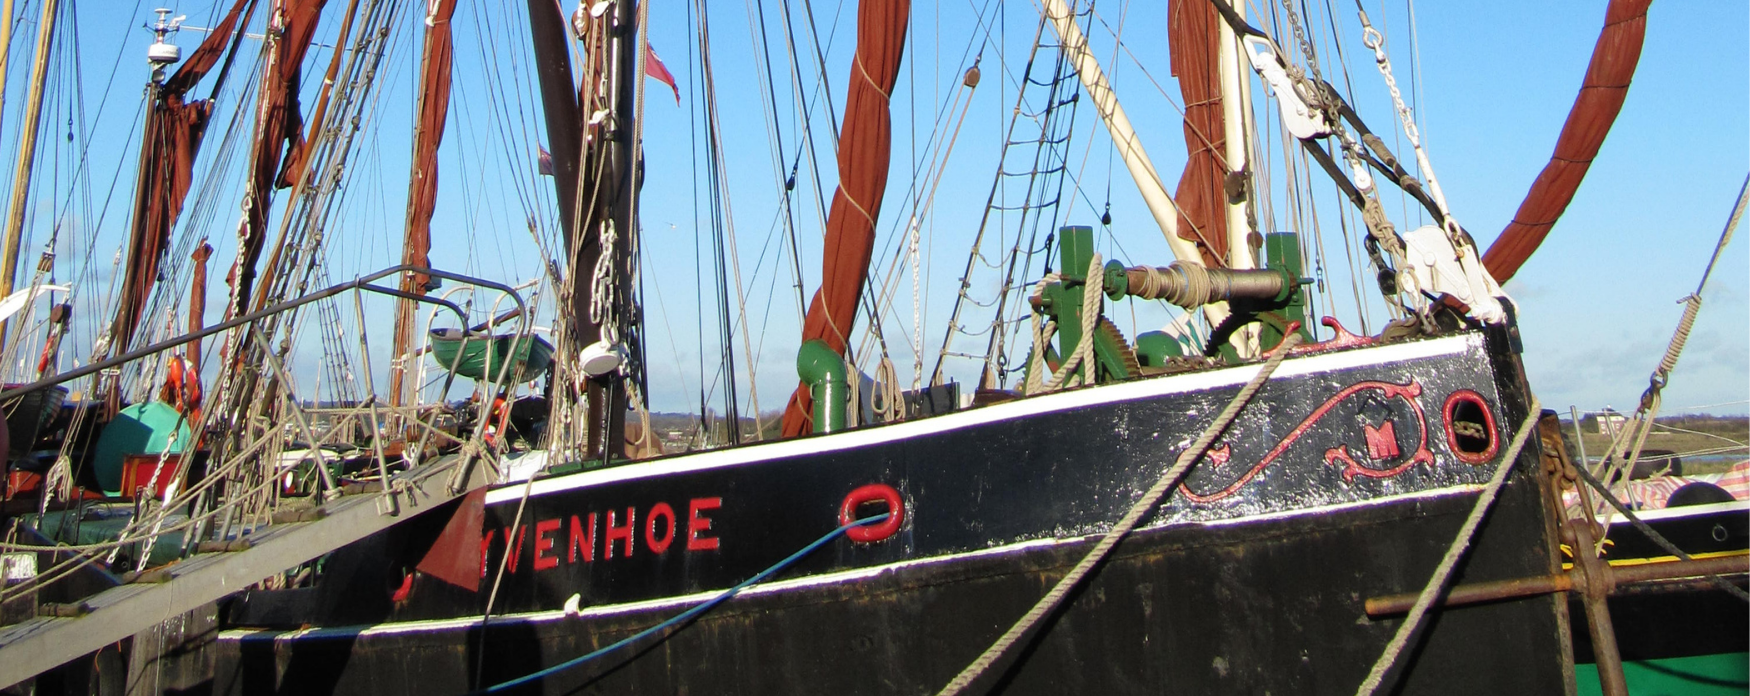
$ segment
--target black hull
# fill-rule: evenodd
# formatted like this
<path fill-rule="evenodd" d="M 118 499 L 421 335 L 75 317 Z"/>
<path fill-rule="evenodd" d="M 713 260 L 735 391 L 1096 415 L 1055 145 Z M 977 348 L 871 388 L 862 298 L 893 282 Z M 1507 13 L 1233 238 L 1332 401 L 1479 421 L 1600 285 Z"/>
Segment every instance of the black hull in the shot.
<path fill-rule="evenodd" d="M 1244 523 L 1215 530 L 1192 528 L 1150 530 L 1125 541 L 1015 669 L 1000 679 L 1003 693 L 1261 693 L 1352 694 L 1398 623 L 1360 619 L 1360 602 L 1368 596 L 1416 586 L 1427 579 L 1445 546 L 1437 541 L 1454 535 L 1475 496 L 1459 495 L 1363 509 L 1318 518 Z M 854 581 L 747 594 L 666 639 L 550 678 L 543 692 L 636 693 L 934 693 L 1046 591 L 1091 545 L 1080 541 L 879 573 Z M 372 629 L 224 635 L 215 647 L 217 693 L 455 693 L 464 685 L 501 683 L 617 641 L 676 614 L 674 607 L 571 617 L 495 620 L 482 639 L 477 625 L 450 628 L 383 625 Z M 1552 599 L 1470 608 L 1439 617 L 1427 641 L 1412 662 L 1403 693 L 1561 693 L 1566 680 L 1557 648 L 1564 632 Z M 1531 486 L 1512 485 L 1461 580 L 1486 579 L 1528 568 L 1511 523 L 1537 525 Z"/>
<path fill-rule="evenodd" d="M 892 537 L 867 543 L 842 539 L 673 634 L 546 679 L 535 693 L 925 693 L 939 689 L 1047 590 L 1169 464 L 1255 368 L 1234 369 L 1087 389 L 895 426 L 651 462 L 501 487 L 486 497 L 482 544 L 448 544 L 450 556 L 486 548 L 479 588 L 460 588 L 420 573 L 407 577 L 442 525 L 365 542 L 332 558 L 325 588 L 247 595 L 226 608 L 226 622 L 152 667 L 165 688 L 231 693 L 456 693 L 522 676 L 635 634 L 753 574 L 836 526 L 845 494 L 868 484 L 889 486 L 904 516 Z M 1352 693 L 1399 623 L 1365 618 L 1367 597 L 1420 589 L 1449 545 L 1525 412 L 1515 359 L 1478 334 L 1290 359 L 1178 492 L 1092 576 L 997 684 L 1007 693 Z M 1405 656 L 1404 693 L 1563 693 L 1571 679 L 1566 606 L 1546 596 L 1432 616 L 1425 640 Z M 1559 567 L 1534 452 L 1525 452 L 1455 580 L 1470 582 L 1545 574 Z M 1468 442 L 1450 434 L 1454 398 L 1478 405 L 1489 437 Z M 479 617 L 500 567 L 505 569 L 484 635 Z M 575 594 L 584 609 L 575 617 L 559 609 Z M 519 541 L 503 543 L 520 508 Z"/>
<path fill-rule="evenodd" d="M 1631 662 L 1750 652 L 1750 615 L 1743 600 L 1705 582 L 1695 579 L 1648 584 L 1609 598 L 1609 607 L 1619 653 L 1624 661 Z M 1650 527 L 1687 553 L 1702 556 L 1743 553 L 1750 545 L 1750 506 L 1739 502 L 1642 512 Z M 1614 543 L 1605 557 L 1618 563 L 1643 559 L 1673 560 L 1670 554 L 1626 520 L 1613 521 L 1608 537 Z M 1575 660 L 1580 663 L 1594 662 L 1591 639 L 1583 624 L 1577 624 L 1575 632 Z M 1577 596 L 1571 600 L 1571 611 L 1580 622 L 1584 614 Z M 1743 575 L 1729 581 L 1745 587 Z"/>

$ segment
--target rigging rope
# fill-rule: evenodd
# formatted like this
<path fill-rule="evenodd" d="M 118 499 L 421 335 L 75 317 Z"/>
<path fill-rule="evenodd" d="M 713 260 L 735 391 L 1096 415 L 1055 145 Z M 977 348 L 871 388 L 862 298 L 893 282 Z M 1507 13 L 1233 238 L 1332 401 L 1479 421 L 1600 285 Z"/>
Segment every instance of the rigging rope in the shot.
<path fill-rule="evenodd" d="M 1141 522 L 1184 477 L 1198 460 L 1202 458 L 1216 438 L 1223 433 L 1302 338 L 1298 332 L 1290 331 L 1287 337 L 1194 442 L 1180 454 L 1174 465 L 1155 482 L 1086 556 L 1019 620 L 982 654 L 964 669 L 938 693 L 944 696 L 953 696 L 963 692 L 1045 619 L 1057 609 L 1067 595 Z"/>
<path fill-rule="evenodd" d="M 584 655 L 513 680 L 496 684 L 475 693 L 480 694 L 503 692 L 573 668 L 602 657 L 654 635 L 682 626 L 726 601 L 753 585 L 766 580 L 842 536 L 853 528 L 884 522 L 891 513 L 883 513 L 870 517 L 856 520 L 840 526 L 792 554 L 746 580 L 695 606 L 650 628 Z"/>
<path fill-rule="evenodd" d="M 1374 52 L 1376 63 L 1390 94 L 1398 117 L 1415 154 L 1418 167 L 1427 180 L 1429 192 L 1442 217 L 1441 224 L 1456 248 L 1462 248 L 1464 236 L 1460 234 L 1458 224 L 1452 215 L 1423 146 L 1421 137 L 1412 111 L 1405 103 L 1392 70 L 1391 63 L 1384 47 L 1384 36 L 1371 25 L 1367 15 L 1357 0 L 1357 8 L 1363 28 L 1363 44 Z"/>
<path fill-rule="evenodd" d="M 1097 252 L 1092 255 L 1086 279 L 1083 284 L 1083 301 L 1080 314 L 1081 334 L 1074 350 L 1070 355 L 1060 357 L 1063 361 L 1048 381 L 1042 376 L 1047 368 L 1044 358 L 1044 346 L 1056 329 L 1056 321 L 1042 321 L 1040 312 L 1031 313 L 1034 344 L 1029 361 L 1027 378 L 1022 393 L 1029 395 L 1053 392 L 1063 387 L 1094 383 L 1095 368 L 1093 352 L 1094 332 L 1100 316 L 1104 276 L 1101 255 Z M 1033 298 L 1040 298 L 1048 285 L 1061 281 L 1060 274 L 1053 273 L 1046 276 L 1035 287 Z M 1086 372 L 1078 372 L 1078 366 L 1085 366 Z"/>
<path fill-rule="evenodd" d="M 1618 433 L 1600 464 L 1603 481 L 1610 485 L 1627 479 L 1654 424 L 1662 402 L 1662 390 L 1667 384 L 1696 321 L 1701 305 L 1703 292 L 1720 255 L 1729 243 L 1750 199 L 1750 176 L 1747 176 L 1731 213 L 1695 291 L 1681 300 L 1685 306 L 1683 314 L 1658 365 L 1649 378 L 1649 383 L 1629 424 Z M 1627 445 L 1632 434 L 1632 447 Z"/>
<path fill-rule="evenodd" d="M 1541 413 L 1540 402 L 1533 396 L 1527 410 L 1528 414 L 1461 527 L 1456 538 L 1448 548 L 1428 582 L 1387 646 L 1357 690 L 1357 696 L 1370 696 L 1386 685 L 1385 678 L 1413 636 L 1418 632 L 1429 609 L 1444 592 L 1458 563 L 1469 548 L 1477 530 L 1502 488 Z"/>
<path fill-rule="evenodd" d="M 1627 519 L 1635 528 L 1665 551 L 1684 561 L 1695 560 L 1687 553 L 1645 522 L 1628 507 L 1603 483 L 1583 466 L 1578 466 L 1573 469 L 1584 481 L 1601 495 L 1603 499 Z M 1746 602 L 1750 602 L 1750 593 L 1716 575 L 1707 575 L 1709 582 Z"/>

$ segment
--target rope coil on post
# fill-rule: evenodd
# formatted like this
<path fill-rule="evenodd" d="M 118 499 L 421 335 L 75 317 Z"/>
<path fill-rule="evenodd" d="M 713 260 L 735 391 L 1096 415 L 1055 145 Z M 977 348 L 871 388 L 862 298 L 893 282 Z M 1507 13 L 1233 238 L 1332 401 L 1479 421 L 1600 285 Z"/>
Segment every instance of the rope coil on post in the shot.
<path fill-rule="evenodd" d="M 1218 296 L 1226 297 L 1229 293 L 1216 287 L 1217 282 L 1202 264 L 1175 262 L 1164 268 L 1139 267 L 1131 270 L 1142 270 L 1142 286 L 1135 295 L 1149 299 L 1159 299 L 1181 307 L 1190 308 L 1201 306 L 1215 301 Z"/>
<path fill-rule="evenodd" d="M 1056 331 L 1056 321 L 1042 321 L 1038 312 L 1032 314 L 1034 346 L 1030 355 L 1027 379 L 1023 386 L 1023 393 L 1029 395 L 1052 392 L 1065 387 L 1092 383 L 1094 364 L 1093 345 L 1094 331 L 1099 319 L 1101 307 L 1101 297 L 1104 292 L 1104 272 L 1101 255 L 1095 252 L 1091 257 L 1083 288 L 1083 301 L 1081 311 L 1081 336 L 1072 354 L 1062 357 L 1063 361 L 1048 381 L 1041 375 L 1046 368 L 1044 357 L 1044 345 Z M 1032 297 L 1039 300 L 1048 285 L 1062 280 L 1060 274 L 1049 274 L 1036 285 Z M 1086 379 L 1076 376 L 1078 366 L 1085 366 L 1088 370 Z"/>

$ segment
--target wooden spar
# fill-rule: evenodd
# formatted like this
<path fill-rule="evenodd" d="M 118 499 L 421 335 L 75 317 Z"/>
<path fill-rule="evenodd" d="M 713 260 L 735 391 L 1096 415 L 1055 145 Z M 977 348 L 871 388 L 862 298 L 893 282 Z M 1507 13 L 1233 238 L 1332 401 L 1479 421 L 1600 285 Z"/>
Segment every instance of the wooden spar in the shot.
<path fill-rule="evenodd" d="M 1179 236 L 1178 208 L 1171 199 L 1136 133 L 1075 21 L 1075 13 L 1061 0 L 1043 0 L 1044 13 L 1056 31 L 1082 82 L 1151 214 L 1157 223 L 1176 259 L 1186 263 L 1201 263 L 1201 256 L 1195 244 Z M 1204 305 L 1204 316 L 1213 327 L 1229 315 L 1226 303 Z"/>
<path fill-rule="evenodd" d="M 2 296 L 11 294 L 16 288 L 16 277 L 24 220 L 27 214 L 28 196 L 33 167 L 46 75 L 58 14 L 58 0 L 44 0 L 36 46 L 36 52 L 25 110 L 25 123 L 21 135 L 17 169 L 12 185 L 12 200 L 4 240 L 4 247 L 0 251 L 0 285 L 4 290 Z M 4 342 L 9 322 L 0 321 L 0 345 Z"/>
<path fill-rule="evenodd" d="M 247 312 L 258 273 L 258 262 L 265 243 L 265 230 L 275 189 L 291 187 L 295 183 L 284 178 L 294 172 L 281 170 L 282 156 L 290 163 L 301 161 L 304 145 L 301 115 L 297 112 L 296 101 L 303 59 L 309 48 L 326 0 L 277 0 L 269 21 L 268 41 L 264 49 L 268 53 L 263 63 L 247 185 L 245 190 L 243 218 L 239 226 L 239 252 L 233 271 L 233 315 Z"/>
<path fill-rule="evenodd" d="M 551 166 L 564 239 L 569 253 L 575 232 L 578 167 L 581 156 L 580 120 L 571 72 L 564 18 L 551 0 L 528 0 L 530 30 L 550 152 Z"/>
<path fill-rule="evenodd" d="M 613 184 L 611 218 L 618 231 L 613 248 L 601 251 L 611 255 L 615 281 L 609 302 L 614 304 L 620 327 L 641 326 L 642 316 L 628 316 L 627 312 L 635 307 L 632 298 L 633 260 L 631 253 L 639 230 L 637 202 L 641 186 L 639 179 L 642 106 L 645 48 L 648 38 L 643 21 L 647 16 L 643 0 L 623 0 L 615 4 L 617 32 L 613 103 L 614 123 L 612 157 Z M 643 357 L 635 333 L 624 331 L 617 334 L 620 348 L 629 359 L 622 378 L 612 379 L 602 392 L 603 409 L 592 415 L 592 433 L 600 425 L 604 456 L 627 456 L 625 416 L 630 405 L 625 379 L 641 379 Z M 604 327 L 595 327 L 596 339 L 601 339 Z"/>
<path fill-rule="evenodd" d="M 14 0 L 0 0 L 0 114 L 4 113 L 6 79 L 8 70 L 10 49 L 14 32 L 13 20 Z"/>
<path fill-rule="evenodd" d="M 144 122 L 126 256 L 114 314 L 108 329 L 107 355 L 127 352 L 160 272 L 160 267 L 192 182 L 194 163 L 212 112 L 212 100 L 186 100 L 186 96 L 219 60 L 248 0 L 238 0 L 212 32 L 169 79 L 162 79 L 162 71 L 169 63 L 154 62 L 153 79 L 146 85 L 149 109 Z M 111 380 L 103 396 L 112 412 L 120 407 L 119 383 Z"/>
<path fill-rule="evenodd" d="M 1565 123 L 1550 160 L 1534 182 L 1512 220 L 1483 256 L 1483 264 L 1497 281 L 1505 284 L 1535 251 L 1571 201 L 1623 104 L 1640 56 L 1646 29 L 1646 16 L 1651 0 L 1611 0 L 1606 12 L 1605 24 L 1595 45 L 1582 86 Z"/>
<path fill-rule="evenodd" d="M 637 3 L 627 0 L 615 3 L 613 19 L 586 17 L 583 39 L 591 56 L 612 57 L 586 64 L 581 86 L 572 79 L 568 23 L 550 0 L 529 0 L 529 17 L 560 218 L 566 246 L 567 282 L 571 283 L 571 305 L 561 310 L 568 313 L 577 339 L 573 351 L 603 340 L 605 327 L 592 322 L 590 308 L 594 302 L 594 270 L 602 253 L 610 253 L 619 283 L 603 301 L 617 305 L 616 314 L 624 311 L 625 285 L 630 276 L 627 251 L 636 228 L 631 203 L 636 194 L 631 174 L 636 165 L 631 161 L 632 117 L 640 81 L 636 73 Z M 587 380 L 582 395 L 587 413 L 585 447 L 590 456 L 617 457 L 624 455 L 623 430 L 627 396 L 617 373 Z M 601 249 L 599 232 L 605 220 L 614 224 L 617 240 L 613 249 Z M 598 104 L 595 89 L 604 78 L 613 90 Z M 601 123 L 593 118 L 599 109 L 612 115 Z M 596 135 L 586 142 L 586 130 Z"/>
<path fill-rule="evenodd" d="M 358 0 L 350 0 L 334 43 L 337 48 L 333 53 L 318 95 L 318 102 L 308 122 L 314 141 L 307 141 L 301 136 L 302 120 L 291 121 L 297 132 L 291 136 L 292 146 L 288 148 L 281 171 L 274 184 L 275 188 L 293 187 L 293 194 L 282 220 L 267 263 L 263 266 L 251 307 L 262 307 L 271 303 L 269 293 L 280 270 L 282 254 L 287 253 L 286 239 L 290 232 L 292 206 L 304 195 L 308 185 L 307 176 L 310 156 L 319 148 L 308 144 L 314 142 L 319 144 L 326 140 L 328 131 L 323 126 L 342 59 L 349 52 L 344 49 L 358 8 Z M 283 110 L 295 118 L 295 101 Z M 310 40 L 306 40 L 299 54 L 308 49 Z M 320 6 L 317 15 L 311 21 L 319 19 Z M 265 226 L 266 218 L 261 222 Z"/>
<path fill-rule="evenodd" d="M 1227 188 L 1224 181 L 1223 191 L 1226 202 L 1227 264 L 1230 269 L 1253 269 L 1258 267 L 1258 250 L 1253 246 L 1251 219 L 1252 170 L 1249 159 L 1251 106 L 1248 71 L 1241 63 L 1238 38 L 1231 25 L 1224 21 L 1215 21 L 1218 33 L 1218 62 L 1221 78 L 1222 105 L 1224 132 L 1224 158 L 1231 177 L 1237 175 L 1245 185 L 1240 191 L 1238 197 L 1226 196 Z M 1250 357 L 1259 354 L 1259 324 L 1248 324 L 1235 333 L 1230 341 L 1242 356 Z M 1242 19 L 1246 16 L 1244 3 L 1238 3 L 1234 13 Z"/>
<path fill-rule="evenodd" d="M 1224 157 L 1230 171 L 1237 173 L 1249 183 L 1252 174 L 1248 150 L 1250 142 L 1249 117 L 1251 107 L 1248 77 L 1240 62 L 1238 38 L 1230 25 L 1223 21 L 1218 22 L 1223 119 L 1225 136 Z M 1228 241 L 1228 267 L 1232 269 L 1251 269 L 1257 267 L 1257 250 L 1253 248 L 1250 239 L 1252 231 L 1249 213 L 1251 189 L 1248 185 L 1237 198 L 1228 196 L 1226 208 Z M 1242 2 L 1234 11 L 1243 20 L 1245 8 Z"/>
<path fill-rule="evenodd" d="M 1130 174 L 1139 188 L 1144 201 L 1177 259 L 1188 262 L 1199 262 L 1200 255 L 1192 243 L 1178 236 L 1178 214 L 1160 178 L 1109 84 L 1098 62 L 1089 49 L 1085 38 L 1074 20 L 1074 12 L 1061 0 L 1044 0 L 1044 10 L 1075 66 L 1077 73 L 1095 106 Z"/>
<path fill-rule="evenodd" d="M 402 263 L 422 267 L 429 266 L 430 230 L 437 194 L 437 151 L 443 137 L 450 95 L 452 58 L 451 20 L 457 0 L 440 0 L 427 17 L 420 77 L 421 90 L 416 108 L 412 157 Z M 417 359 L 410 354 L 417 307 L 412 299 L 397 299 L 390 378 L 389 400 L 392 407 L 400 407 L 409 403 L 409 389 L 405 382 L 408 361 Z M 409 272 L 398 280 L 402 292 L 425 294 L 431 287 L 430 277 Z"/>

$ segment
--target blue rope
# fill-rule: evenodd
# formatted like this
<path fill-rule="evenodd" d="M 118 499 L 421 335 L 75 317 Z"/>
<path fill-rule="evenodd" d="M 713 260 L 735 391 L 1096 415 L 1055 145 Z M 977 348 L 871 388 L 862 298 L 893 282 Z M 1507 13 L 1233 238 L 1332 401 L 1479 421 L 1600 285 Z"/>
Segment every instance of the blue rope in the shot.
<path fill-rule="evenodd" d="M 839 527 L 743 582 L 688 610 L 639 633 L 587 654 L 516 679 L 491 686 L 475 694 L 498 693 L 536 681 L 594 660 L 648 637 L 679 625 L 707 612 L 751 586 L 766 580 L 843 535 L 852 528 L 886 521 L 891 513 L 881 514 L 857 520 Z"/>

